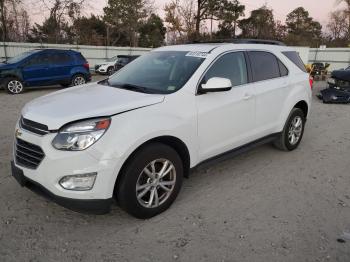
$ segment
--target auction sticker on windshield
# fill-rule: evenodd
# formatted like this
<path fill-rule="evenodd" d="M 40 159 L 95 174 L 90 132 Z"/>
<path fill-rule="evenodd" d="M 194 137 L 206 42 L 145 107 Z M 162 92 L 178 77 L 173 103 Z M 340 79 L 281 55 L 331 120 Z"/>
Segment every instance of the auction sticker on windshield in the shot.
<path fill-rule="evenodd" d="M 194 57 L 202 58 L 206 58 L 208 54 L 207 52 L 201 52 L 195 51 L 197 52 L 189 52 L 185 55 L 187 56 Z"/>

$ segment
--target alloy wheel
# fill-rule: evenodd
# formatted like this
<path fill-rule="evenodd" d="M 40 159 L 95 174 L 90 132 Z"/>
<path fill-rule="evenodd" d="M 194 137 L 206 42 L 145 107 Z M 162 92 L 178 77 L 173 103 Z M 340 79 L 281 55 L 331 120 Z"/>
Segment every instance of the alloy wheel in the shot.
<path fill-rule="evenodd" d="M 171 195 L 175 187 L 176 181 L 176 172 L 175 168 L 173 164 L 170 160 L 164 159 L 157 159 L 148 164 L 143 170 L 140 174 L 136 186 L 136 196 L 138 201 L 141 206 L 148 208 L 154 208 L 158 207 L 164 203 Z"/>
<path fill-rule="evenodd" d="M 82 76 L 76 76 L 73 81 L 73 85 L 76 86 L 81 85 L 86 83 L 86 81 L 84 77 Z"/>
<path fill-rule="evenodd" d="M 296 145 L 299 141 L 301 137 L 303 128 L 303 121 L 301 117 L 300 116 L 296 116 L 292 121 L 289 128 L 288 136 L 288 140 L 291 145 Z"/>
<path fill-rule="evenodd" d="M 23 85 L 20 81 L 16 80 L 11 80 L 10 82 L 9 80 L 7 87 L 10 92 L 14 94 L 18 94 L 22 92 L 23 90 Z"/>

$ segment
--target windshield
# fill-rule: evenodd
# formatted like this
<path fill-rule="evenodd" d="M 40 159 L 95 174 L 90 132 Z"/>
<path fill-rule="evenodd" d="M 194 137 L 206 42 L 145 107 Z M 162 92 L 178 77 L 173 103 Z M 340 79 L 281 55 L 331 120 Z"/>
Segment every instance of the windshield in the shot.
<path fill-rule="evenodd" d="M 30 51 L 22 53 L 18 55 L 7 60 L 6 59 L 6 63 L 13 64 L 11 63 L 16 63 L 24 59 L 37 52 L 39 51 L 37 50 L 33 51 Z"/>
<path fill-rule="evenodd" d="M 120 64 L 127 64 L 129 60 L 129 58 L 125 57 L 118 57 L 117 63 Z"/>
<path fill-rule="evenodd" d="M 201 64 L 204 60 L 204 58 L 199 56 L 191 55 L 194 52 L 170 51 L 163 51 L 158 52 L 151 52 L 142 56 L 130 63 L 128 65 L 108 79 L 107 84 L 116 87 L 128 89 L 135 91 L 150 93 L 169 94 L 181 89 Z"/>
<path fill-rule="evenodd" d="M 108 59 L 107 58 L 106 62 L 113 62 L 117 60 L 119 58 L 116 56 L 113 57 Z"/>

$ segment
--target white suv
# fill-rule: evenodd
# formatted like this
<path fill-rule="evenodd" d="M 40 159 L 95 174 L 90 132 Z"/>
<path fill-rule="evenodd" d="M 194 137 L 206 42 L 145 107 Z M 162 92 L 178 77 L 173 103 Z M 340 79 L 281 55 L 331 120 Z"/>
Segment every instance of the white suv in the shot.
<path fill-rule="evenodd" d="M 118 56 L 111 57 L 113 58 L 108 59 L 101 63 L 95 64 L 95 73 L 101 74 L 104 75 L 112 75 L 115 71 L 115 66 L 118 61 Z"/>
<path fill-rule="evenodd" d="M 109 211 L 113 198 L 127 212 L 139 218 L 148 218 L 163 212 L 173 203 L 181 188 L 183 177 L 187 177 L 191 169 L 203 163 L 228 153 L 234 153 L 263 142 L 273 142 L 280 149 L 290 151 L 296 149 L 301 141 L 310 106 L 312 93 L 308 76 L 298 55 L 292 48 L 280 45 L 252 44 L 248 41 L 244 44 L 222 43 L 180 45 L 159 48 L 137 59 L 108 79 L 103 81 L 56 92 L 36 99 L 26 105 L 16 127 L 12 173 L 20 184 L 44 192 L 58 203 L 70 209 L 95 213 L 104 213 Z"/>

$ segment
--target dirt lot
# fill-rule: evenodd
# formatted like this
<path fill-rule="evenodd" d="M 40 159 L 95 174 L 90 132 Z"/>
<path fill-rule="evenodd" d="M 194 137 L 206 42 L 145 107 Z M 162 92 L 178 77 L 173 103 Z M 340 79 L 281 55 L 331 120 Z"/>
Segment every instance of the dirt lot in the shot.
<path fill-rule="evenodd" d="M 350 232 L 350 105 L 324 105 L 315 98 L 303 142 L 298 150 L 291 153 L 282 153 L 268 144 L 230 160 L 215 165 L 208 169 L 197 170 L 185 181 L 183 189 L 174 205 L 165 213 L 152 219 L 144 221 L 132 218 L 115 206 L 110 214 L 102 216 L 92 216 L 75 213 L 46 200 L 25 188 L 21 188 L 10 175 L 11 144 L 15 122 L 23 105 L 28 101 L 58 89 L 43 89 L 27 92 L 23 95 L 11 96 L 0 90 L 0 261 L 151 261 L 250 261 L 341 261 L 350 262 L 350 239 L 345 243 L 336 242 L 343 232 Z"/>

